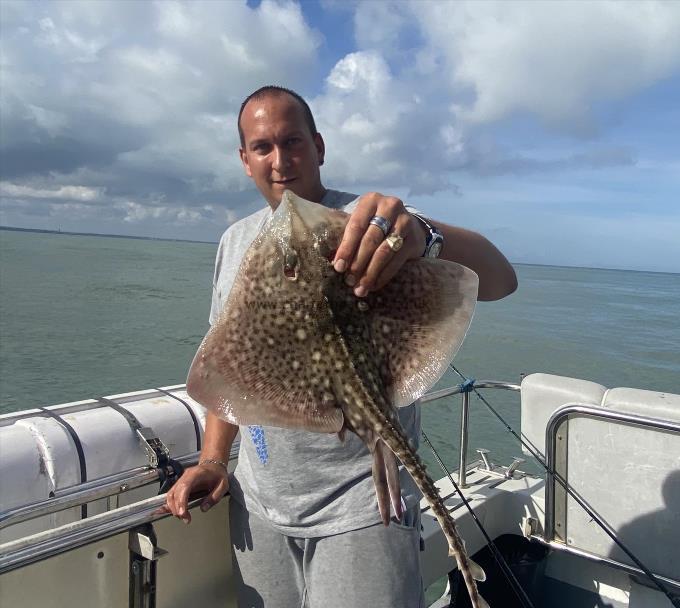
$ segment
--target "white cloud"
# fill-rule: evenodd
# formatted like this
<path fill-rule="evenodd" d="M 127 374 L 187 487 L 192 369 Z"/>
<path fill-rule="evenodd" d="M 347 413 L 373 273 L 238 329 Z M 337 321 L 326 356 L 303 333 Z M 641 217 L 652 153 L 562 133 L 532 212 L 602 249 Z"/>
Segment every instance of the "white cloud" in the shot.
<path fill-rule="evenodd" d="M 89 202 L 95 202 L 101 199 L 104 192 L 102 188 L 92 188 L 81 186 L 62 186 L 51 189 L 39 188 L 7 182 L 0 182 L 0 196 L 15 198 L 20 198 L 58 200 Z"/>
<path fill-rule="evenodd" d="M 36 192 L 62 202 L 65 190 L 76 184 L 85 190 L 96 191 L 111 203 L 130 197 L 139 207 L 149 206 L 151 218 L 156 211 L 156 200 L 163 196 L 167 206 L 181 210 L 171 215 L 179 222 L 196 222 L 190 208 L 221 199 L 235 198 L 235 207 L 252 199 L 253 184 L 243 176 L 237 153 L 236 113 L 243 98 L 258 86 L 275 82 L 303 89 L 315 67 L 320 36 L 305 22 L 300 6 L 292 2 L 265 0 L 253 9 L 243 2 L 129 2 L 122 11 L 119 1 L 26 3 L 3 5 L 3 35 L 1 39 L 3 140 L 2 149 L 3 179 L 25 189 L 12 191 L 11 200 L 37 201 Z"/>
<path fill-rule="evenodd" d="M 589 117 L 592 106 L 596 101 L 622 97 L 652 84 L 680 67 L 680 4 L 676 2 L 619 2 L 604 0 L 599 2 L 458 2 L 454 3 L 414 2 L 412 7 L 430 51 L 443 64 L 442 75 L 452 87 L 468 87 L 473 97 L 471 102 L 462 101 L 455 107 L 460 117 L 473 122 L 492 122 L 514 112 L 529 112 L 554 125 L 566 123 L 576 127 Z"/>
<path fill-rule="evenodd" d="M 367 0 L 358 4 L 353 18 L 359 51 L 350 53 L 338 61 L 327 76 L 325 91 L 311 103 L 327 143 L 327 175 L 333 183 L 353 186 L 404 188 L 412 194 L 429 194 L 451 188 L 457 172 L 462 170 L 480 174 L 541 172 L 635 164 L 635 153 L 626 146 L 615 143 L 584 147 L 580 139 L 586 133 L 595 139 L 593 107 L 599 102 L 632 94 L 680 69 L 680 38 L 672 34 L 680 29 L 680 4 L 663 2 L 625 3 L 603 1 L 598 3 L 549 2 L 374 2 Z M 507 149 L 494 141 L 492 131 L 479 129 L 517 113 L 538 118 L 544 125 L 575 136 L 556 156 L 539 149 Z"/>
<path fill-rule="evenodd" d="M 451 200 L 462 177 L 550 173 L 635 165 L 637 153 L 628 143 L 598 137 L 594 107 L 603 102 L 633 94 L 680 70 L 680 4 L 671 2 L 384 2 L 324 2 L 341 17 L 353 16 L 356 45 L 319 78 L 318 67 L 336 47 L 335 32 L 327 32 L 328 45 L 322 49 L 322 37 L 305 20 L 301 7 L 294 2 L 265 0 L 254 9 L 245 2 L 128 2 L 111 1 L 3 3 L 3 35 L 0 40 L 3 185 L 4 221 L 22 221 L 39 213 L 91 219 L 155 234 L 168 226 L 184 227 L 191 238 L 216 238 L 223 227 L 263 203 L 243 173 L 237 154 L 236 113 L 243 97 L 262 84 L 274 83 L 317 94 L 309 100 L 328 146 L 323 176 L 329 186 L 357 190 L 372 189 L 426 196 L 443 191 L 442 200 Z M 521 148 L 512 140 L 496 141 L 495 124 L 517 115 L 540 119 L 538 145 Z M 545 135 L 554 127 L 561 131 L 547 151 Z"/>

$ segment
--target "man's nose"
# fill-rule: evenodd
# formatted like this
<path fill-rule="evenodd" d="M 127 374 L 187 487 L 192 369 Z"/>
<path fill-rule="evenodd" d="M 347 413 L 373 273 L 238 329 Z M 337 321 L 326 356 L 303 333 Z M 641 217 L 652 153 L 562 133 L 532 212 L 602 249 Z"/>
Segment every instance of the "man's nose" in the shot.
<path fill-rule="evenodd" d="M 273 152 L 273 160 L 272 165 L 273 169 L 279 172 L 284 171 L 287 167 L 289 163 L 289 156 L 287 151 L 283 147 L 279 146 L 275 146 Z"/>

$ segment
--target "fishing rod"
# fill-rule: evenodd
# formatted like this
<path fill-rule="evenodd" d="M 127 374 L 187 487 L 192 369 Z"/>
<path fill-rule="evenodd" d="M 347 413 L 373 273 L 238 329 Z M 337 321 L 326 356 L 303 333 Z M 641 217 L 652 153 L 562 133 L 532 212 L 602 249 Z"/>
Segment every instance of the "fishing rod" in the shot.
<path fill-rule="evenodd" d="M 534 608 L 533 603 L 524 590 L 509 566 L 505 558 L 487 532 L 471 506 L 459 487 L 454 480 L 450 472 L 436 450 L 425 432 L 421 428 L 421 433 L 425 441 L 432 451 L 438 463 L 444 471 L 452 484 L 456 492 L 461 499 L 486 541 L 496 562 L 513 590 L 524 607 Z"/>
<path fill-rule="evenodd" d="M 666 596 L 675 608 L 680 608 L 680 598 L 673 594 L 629 548 L 617 537 L 616 533 L 606 521 L 598 515 L 577 493 L 564 478 L 547 464 L 541 454 L 530 443 L 522 438 L 491 405 L 472 383 L 472 389 L 476 395 L 506 428 L 535 459 L 544 470 L 563 487 L 568 494 L 577 502 L 592 519 L 611 539 L 630 558 L 655 586 L 659 590 Z M 451 363 L 449 367 L 465 382 L 469 382 L 468 378 Z"/>

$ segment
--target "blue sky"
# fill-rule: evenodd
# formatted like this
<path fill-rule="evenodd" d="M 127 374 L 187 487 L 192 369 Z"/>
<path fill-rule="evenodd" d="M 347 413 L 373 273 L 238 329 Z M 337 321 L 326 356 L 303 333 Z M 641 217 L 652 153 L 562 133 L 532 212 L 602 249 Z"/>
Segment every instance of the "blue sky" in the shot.
<path fill-rule="evenodd" d="M 479 230 L 496 242 L 512 261 L 680 272 L 680 36 L 680 2 L 392 2 L 368 1 L 268 2 L 1 2 L 0 95 L 2 118 L 0 217 L 1 225 L 217 241 L 226 226 L 264 205 L 238 163 L 235 119 L 241 100 L 259 85 L 273 83 L 295 88 L 309 99 L 328 149 L 323 176 L 326 185 L 359 193 L 375 190 L 398 195 L 433 218 Z"/>

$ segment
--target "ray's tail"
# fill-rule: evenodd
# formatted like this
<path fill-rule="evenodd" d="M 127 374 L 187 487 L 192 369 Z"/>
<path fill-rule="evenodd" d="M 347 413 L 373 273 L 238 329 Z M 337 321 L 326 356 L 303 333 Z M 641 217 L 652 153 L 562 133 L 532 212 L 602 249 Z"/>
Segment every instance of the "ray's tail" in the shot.
<path fill-rule="evenodd" d="M 455 524 L 424 464 L 418 455 L 410 446 L 408 440 L 402 430 L 390 424 L 387 432 L 380 432 L 381 438 L 400 460 L 418 486 L 431 507 L 447 539 L 449 546 L 449 555 L 455 558 L 458 568 L 462 575 L 472 603 L 474 608 L 489 608 L 488 604 L 481 596 L 477 587 L 476 581 L 484 581 L 486 577 L 482 568 L 468 557 L 463 541 L 458 532 Z"/>

